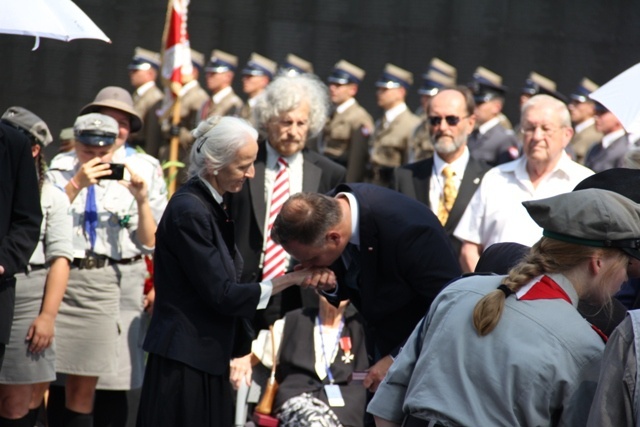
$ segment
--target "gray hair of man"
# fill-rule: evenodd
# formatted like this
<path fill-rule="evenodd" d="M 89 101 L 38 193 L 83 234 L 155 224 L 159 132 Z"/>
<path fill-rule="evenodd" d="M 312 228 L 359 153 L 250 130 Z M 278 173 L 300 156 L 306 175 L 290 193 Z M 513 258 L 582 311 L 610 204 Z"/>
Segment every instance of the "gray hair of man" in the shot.
<path fill-rule="evenodd" d="M 549 95 L 544 94 L 540 94 L 532 97 L 526 101 L 521 110 L 521 128 L 522 126 L 522 121 L 530 108 L 544 105 L 555 110 L 561 127 L 571 127 L 571 117 L 567 105 L 563 102 Z"/>
<path fill-rule="evenodd" d="M 258 133 L 245 119 L 227 116 L 212 116 L 203 121 L 191 133 L 196 139 L 192 146 L 190 156 L 190 163 L 188 171 L 188 179 L 196 176 L 207 178 L 213 175 L 217 175 L 218 171 L 233 161 L 239 149 L 249 142 L 249 138 L 257 141 Z"/>
<path fill-rule="evenodd" d="M 317 76 L 308 74 L 296 75 L 298 76 L 281 75 L 274 79 L 267 87 L 264 93 L 259 97 L 254 109 L 254 116 L 259 130 L 265 137 L 267 124 L 271 121 L 278 118 L 282 114 L 297 108 L 304 103 L 309 103 L 309 138 L 317 135 L 323 128 L 328 117 L 329 105 L 328 88 Z"/>

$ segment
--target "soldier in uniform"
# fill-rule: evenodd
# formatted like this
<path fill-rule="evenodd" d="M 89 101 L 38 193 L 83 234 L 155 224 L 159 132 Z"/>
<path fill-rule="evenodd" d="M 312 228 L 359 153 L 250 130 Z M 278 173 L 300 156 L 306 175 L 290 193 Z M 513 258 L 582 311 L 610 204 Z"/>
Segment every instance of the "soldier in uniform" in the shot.
<path fill-rule="evenodd" d="M 428 69 L 422 76 L 422 83 L 417 92 L 420 96 L 420 107 L 416 110 L 416 114 L 420 117 L 422 121 L 416 128 L 412 136 L 411 146 L 415 148 L 409 162 L 422 160 L 433 156 L 434 148 L 429 133 L 429 125 L 427 122 L 427 112 L 430 99 L 434 96 L 441 90 L 445 88 L 452 88 L 456 86 L 457 72 L 456 68 L 437 58 L 433 58 Z"/>
<path fill-rule="evenodd" d="M 212 95 L 203 105 L 199 114 L 199 120 L 201 121 L 211 116 L 239 116 L 241 112 L 244 103 L 231 87 L 238 63 L 238 57 L 217 49 L 212 51 L 209 62 L 205 68 L 206 74 L 206 84 Z"/>
<path fill-rule="evenodd" d="M 413 132 L 420 122 L 419 118 L 408 109 L 405 100 L 407 91 L 413 82 L 413 73 L 389 63 L 385 67 L 383 73 L 376 83 L 377 90 L 376 94 L 378 105 L 383 109 L 384 113 L 382 117 L 376 121 L 375 128 L 369 142 L 371 153 L 371 159 L 370 163 L 371 169 L 370 182 L 379 185 L 386 187 L 390 186 L 394 167 L 407 163 L 412 149 L 410 142 Z"/>
<path fill-rule="evenodd" d="M 501 76 L 483 67 L 478 67 L 473 75 L 473 80 L 469 85 L 473 92 L 476 105 L 475 111 L 476 121 L 476 128 L 468 138 L 468 147 L 472 157 L 484 161 L 493 166 L 516 159 L 519 155 L 519 142 L 512 130 L 508 130 L 500 124 L 500 117 L 503 107 L 507 88 L 503 86 Z"/>
<path fill-rule="evenodd" d="M 574 158 L 579 163 L 584 164 L 584 159 L 589 148 L 596 142 L 602 140 L 603 134 L 595 129 L 595 103 L 589 98 L 589 94 L 600 87 L 592 81 L 585 77 L 583 78 L 576 91 L 570 95 L 570 102 L 568 106 L 571 116 L 572 125 L 574 126 L 574 135 L 572 138 L 567 150 Z"/>
<path fill-rule="evenodd" d="M 325 156 L 347 168 L 346 182 L 359 182 L 363 181 L 368 161 L 368 140 L 373 128 L 373 121 L 371 116 L 355 99 L 359 85 L 366 74 L 364 70 L 342 59 L 334 67 L 328 78 L 329 94 L 334 110 L 329 120 L 324 128 L 322 142 Z"/>
<path fill-rule="evenodd" d="M 632 146 L 630 143 L 626 132 L 618 118 L 602 104 L 596 102 L 595 107 L 595 129 L 603 134 L 601 141 L 598 141 L 591 146 L 586 155 L 584 165 L 597 173 L 605 170 L 624 166 L 624 157 Z"/>
<path fill-rule="evenodd" d="M 169 159 L 170 149 L 169 145 L 171 137 L 174 134 L 179 136 L 178 160 L 186 165 L 178 171 L 178 175 L 176 179 L 179 186 L 184 181 L 188 167 L 188 158 L 191 146 L 194 140 L 191 131 L 196 127 L 198 119 L 198 114 L 202 106 L 209 98 L 209 96 L 199 83 L 198 78 L 204 67 L 204 55 L 197 51 L 191 49 L 192 69 L 192 76 L 183 76 L 183 84 L 180 94 L 180 120 L 177 126 L 172 126 L 173 106 L 171 105 L 163 109 L 161 122 L 165 143 L 160 150 L 160 158 L 163 162 Z"/>
<path fill-rule="evenodd" d="M 314 69 L 312 63 L 306 60 L 295 55 L 290 53 L 286 57 L 286 58 L 279 70 L 279 74 L 284 74 L 292 76 L 303 74 L 314 74 Z"/>
<path fill-rule="evenodd" d="M 521 91 L 520 100 L 520 106 L 524 105 L 532 96 L 539 94 L 544 94 L 549 95 L 565 103 L 568 102 L 567 98 L 562 93 L 558 92 L 556 82 L 546 77 L 535 72 L 531 72 L 525 82 L 525 84 Z"/>
<path fill-rule="evenodd" d="M 277 62 L 265 57 L 254 52 L 251 55 L 249 60 L 241 72 L 242 78 L 243 92 L 249 97 L 243 107 L 239 116 L 249 121 L 256 127 L 256 124 L 252 114 L 252 109 L 255 105 L 257 101 L 257 97 L 262 93 L 273 78 L 277 71 Z"/>
<path fill-rule="evenodd" d="M 132 95 L 134 104 L 134 108 L 143 119 L 143 126 L 141 130 L 130 135 L 129 143 L 134 146 L 140 146 L 150 155 L 157 157 L 158 155 L 161 137 L 160 132 L 160 127 L 156 110 L 160 107 L 160 103 L 163 98 L 163 94 L 156 84 L 156 80 L 161 61 L 159 54 L 139 47 L 136 47 L 131 63 L 128 66 L 130 81 L 135 90 Z"/>

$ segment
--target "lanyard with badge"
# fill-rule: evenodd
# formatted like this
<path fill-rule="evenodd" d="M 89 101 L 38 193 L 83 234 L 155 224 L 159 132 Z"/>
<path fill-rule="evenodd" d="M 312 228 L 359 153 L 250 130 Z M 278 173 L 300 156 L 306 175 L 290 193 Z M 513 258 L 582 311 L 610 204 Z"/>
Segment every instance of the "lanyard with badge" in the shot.
<path fill-rule="evenodd" d="M 334 347 L 333 346 L 332 351 L 328 356 L 325 350 L 324 341 L 322 331 L 322 326 L 318 315 L 316 318 L 316 322 L 319 329 L 320 338 L 326 371 L 330 384 L 323 385 L 328 399 L 329 406 L 334 407 L 344 407 L 345 403 L 341 393 L 339 385 L 334 384 L 334 379 L 330 369 L 330 358 L 335 352 L 337 355 L 337 350 L 340 344 L 340 340 L 344 324 L 344 317 L 341 320 Z"/>

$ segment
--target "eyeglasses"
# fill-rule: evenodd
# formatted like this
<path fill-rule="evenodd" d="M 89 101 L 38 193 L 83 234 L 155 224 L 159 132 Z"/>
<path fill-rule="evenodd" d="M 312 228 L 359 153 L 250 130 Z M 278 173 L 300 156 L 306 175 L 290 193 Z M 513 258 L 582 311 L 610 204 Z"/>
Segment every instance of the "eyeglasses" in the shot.
<path fill-rule="evenodd" d="M 428 121 L 431 126 L 437 126 L 441 125 L 443 118 L 446 122 L 448 126 L 456 126 L 460 121 L 469 117 L 469 116 L 460 117 L 452 115 L 449 115 L 444 117 L 436 116 L 429 116 Z"/>

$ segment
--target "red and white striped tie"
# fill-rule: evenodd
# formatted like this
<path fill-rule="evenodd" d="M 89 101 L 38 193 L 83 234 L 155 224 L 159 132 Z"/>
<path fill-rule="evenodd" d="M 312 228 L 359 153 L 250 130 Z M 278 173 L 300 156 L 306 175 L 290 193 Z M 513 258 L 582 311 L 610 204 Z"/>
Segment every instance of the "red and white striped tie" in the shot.
<path fill-rule="evenodd" d="M 279 167 L 273 189 L 271 200 L 267 230 L 267 241 L 264 258 L 262 280 L 269 280 L 284 274 L 286 267 L 286 254 L 283 248 L 271 239 L 271 230 L 274 222 L 284 203 L 289 197 L 289 174 L 287 161 L 281 157 L 278 160 Z"/>

